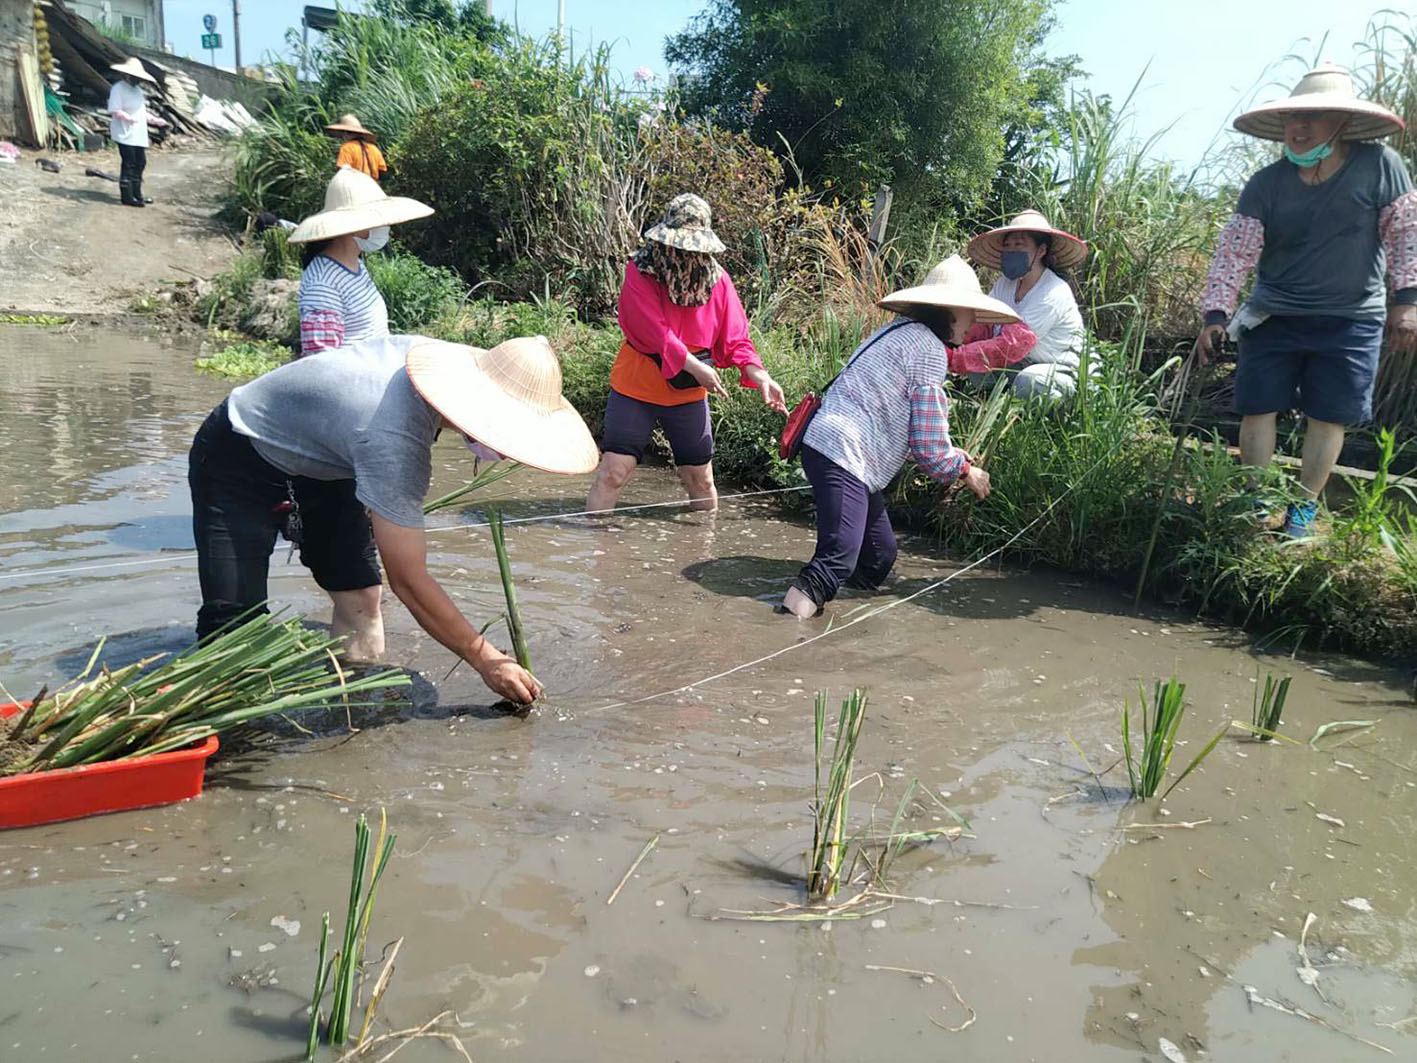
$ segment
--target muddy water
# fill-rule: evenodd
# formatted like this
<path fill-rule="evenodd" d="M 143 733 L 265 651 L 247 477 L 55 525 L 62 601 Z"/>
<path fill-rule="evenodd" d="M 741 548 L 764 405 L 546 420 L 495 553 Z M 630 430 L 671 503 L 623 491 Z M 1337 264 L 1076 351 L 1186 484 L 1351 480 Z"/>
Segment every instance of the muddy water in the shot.
<path fill-rule="evenodd" d="M 1346 659 L 1263 657 L 1245 639 L 1165 614 L 1129 616 L 1116 591 L 1045 573 L 975 571 L 888 613 L 691 692 L 619 708 L 607 707 L 686 684 L 825 629 L 774 617 L 767 605 L 809 551 L 810 531 L 763 503 L 739 502 L 712 519 L 670 510 L 627 516 L 599 529 L 571 520 L 517 525 L 510 541 L 545 704 L 523 720 L 494 711 L 484 689 L 390 604 L 390 657 L 421 675 L 411 703 L 314 737 L 267 733 L 217 763 L 196 802 L 0 834 L 0 1058 L 279 1061 L 299 1054 L 321 912 L 343 904 L 354 816 L 386 806 L 399 841 L 377 908 L 371 942 L 405 938 L 383 1017 L 402 1028 L 452 1008 L 477 1060 L 1160 1060 L 1163 1037 L 1188 1059 L 1359 1060 L 1384 1056 L 1347 1035 L 1417 1054 L 1417 1006 L 1417 716 L 1398 674 Z M 226 389 L 155 340 L 0 331 L 0 677 L 17 696 L 80 666 L 103 633 L 113 660 L 183 644 L 197 604 L 183 474 L 184 448 L 201 417 Z M 879 772 L 888 803 L 915 777 L 970 820 L 973 837 L 904 854 L 892 877 L 904 900 L 874 918 L 799 925 L 715 920 L 726 909 L 765 910 L 794 900 L 809 823 L 812 691 L 870 690 L 858 772 Z M 1375 729 L 1307 747 L 1228 740 L 1164 805 L 1123 805 L 1124 771 L 1093 780 L 1068 736 L 1102 772 L 1118 757 L 1117 711 L 1139 680 L 1178 672 L 1195 701 L 1176 760 L 1187 761 L 1225 719 L 1248 716 L 1256 667 L 1294 676 L 1285 730 L 1305 741 L 1327 719 L 1379 720 Z M 441 517 L 430 563 L 474 618 L 501 610 L 489 543 L 475 508 Z M 491 489 L 512 516 L 579 509 L 585 482 L 522 474 Z M 273 566 L 273 595 L 296 609 L 321 612 L 314 583 L 281 556 Z M 897 594 L 949 572 L 949 564 L 907 543 Z M 672 477 L 652 469 L 634 481 L 627 503 L 674 497 Z M 467 473 L 465 451 L 439 444 L 436 488 L 450 489 Z M 1243 985 L 1326 1020 L 1337 1031 L 1247 1000 Z M 1299 979 L 1297 945 L 1310 912 L 1307 946 L 1323 996 Z M 610 907 L 606 900 L 645 843 L 659 842 Z M 427 1041 L 400 1054 L 411 1061 L 454 1058 Z M 950 978 L 978 1020 L 956 1033 L 967 1017 L 942 979 Z M 932 983 L 867 965 L 935 972 Z M 863 817 L 876 781 L 857 789 Z"/>

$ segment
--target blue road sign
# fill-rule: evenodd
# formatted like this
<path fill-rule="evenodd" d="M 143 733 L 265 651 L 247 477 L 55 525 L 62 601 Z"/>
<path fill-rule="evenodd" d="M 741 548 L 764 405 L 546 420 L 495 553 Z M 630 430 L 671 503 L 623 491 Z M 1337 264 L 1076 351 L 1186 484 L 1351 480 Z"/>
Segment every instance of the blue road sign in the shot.
<path fill-rule="evenodd" d="M 212 33 L 216 31 L 217 25 L 217 19 L 215 15 L 211 14 L 205 14 L 202 19 L 202 24 L 207 33 Z"/>

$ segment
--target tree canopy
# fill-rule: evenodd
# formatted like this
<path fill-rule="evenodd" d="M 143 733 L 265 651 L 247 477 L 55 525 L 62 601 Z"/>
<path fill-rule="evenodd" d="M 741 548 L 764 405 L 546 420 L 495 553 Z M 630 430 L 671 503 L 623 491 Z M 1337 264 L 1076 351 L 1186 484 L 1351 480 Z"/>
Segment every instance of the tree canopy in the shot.
<path fill-rule="evenodd" d="M 789 160 L 809 184 L 858 186 L 889 182 L 910 200 L 965 206 L 977 203 L 992 181 L 1011 137 L 1037 119 L 1048 103 L 1039 93 L 1061 92 L 1061 76 L 1039 78 L 1037 69 L 1051 67 L 1037 52 L 1051 21 L 1052 0 L 712 0 L 710 7 L 666 43 L 666 58 L 678 77 L 684 111 L 732 129 L 742 129 Z M 1056 74 L 1070 69 L 1065 62 L 1050 64 Z"/>

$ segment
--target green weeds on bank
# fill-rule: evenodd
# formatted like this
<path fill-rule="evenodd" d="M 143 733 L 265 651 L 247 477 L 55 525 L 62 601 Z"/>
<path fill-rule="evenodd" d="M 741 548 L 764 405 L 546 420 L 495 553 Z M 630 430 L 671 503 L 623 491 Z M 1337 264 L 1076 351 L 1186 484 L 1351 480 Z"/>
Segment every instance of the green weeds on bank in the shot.
<path fill-rule="evenodd" d="M 281 345 L 260 341 L 239 341 L 228 344 L 210 356 L 197 359 L 194 364 L 198 370 L 233 379 L 250 379 L 270 371 L 288 361 L 291 353 L 289 349 Z"/>

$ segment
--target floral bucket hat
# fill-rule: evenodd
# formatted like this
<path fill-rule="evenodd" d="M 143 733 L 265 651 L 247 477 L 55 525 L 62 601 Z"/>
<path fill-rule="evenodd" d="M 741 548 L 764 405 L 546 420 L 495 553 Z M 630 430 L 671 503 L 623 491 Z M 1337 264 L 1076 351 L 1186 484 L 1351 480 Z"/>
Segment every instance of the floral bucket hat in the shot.
<path fill-rule="evenodd" d="M 668 205 L 661 220 L 644 234 L 645 238 L 680 250 L 712 254 L 723 252 L 726 248 L 711 227 L 711 207 L 702 197 L 691 193 L 683 193 L 673 198 Z"/>

